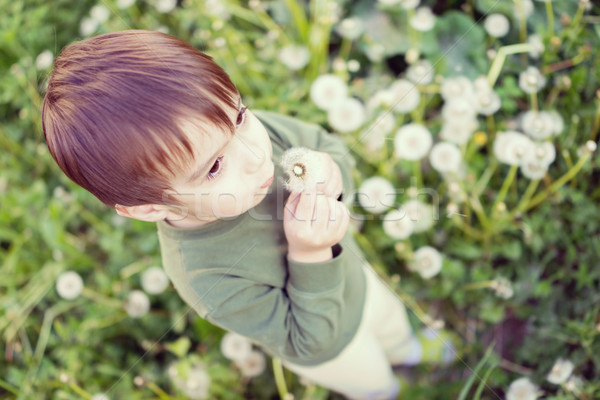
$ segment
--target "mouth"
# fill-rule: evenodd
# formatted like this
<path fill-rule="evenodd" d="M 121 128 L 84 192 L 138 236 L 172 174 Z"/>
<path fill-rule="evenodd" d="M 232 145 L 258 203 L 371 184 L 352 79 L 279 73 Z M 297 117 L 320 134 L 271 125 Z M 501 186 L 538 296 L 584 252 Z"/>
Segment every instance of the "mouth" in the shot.
<path fill-rule="evenodd" d="M 270 177 L 262 186 L 259 187 L 262 189 L 269 187 L 273 182 L 274 178 L 274 176 Z"/>

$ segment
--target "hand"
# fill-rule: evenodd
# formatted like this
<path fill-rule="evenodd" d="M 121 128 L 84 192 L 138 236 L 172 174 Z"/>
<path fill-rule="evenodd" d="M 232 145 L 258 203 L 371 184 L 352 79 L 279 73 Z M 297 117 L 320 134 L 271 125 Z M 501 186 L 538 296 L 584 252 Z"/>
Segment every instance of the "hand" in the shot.
<path fill-rule="evenodd" d="M 328 153 L 315 151 L 315 152 L 321 159 L 320 165 L 324 167 L 323 174 L 324 182 L 317 184 L 317 191 L 326 195 L 326 196 L 337 200 L 343 191 L 343 183 L 341 171 L 338 165 Z"/>
<path fill-rule="evenodd" d="M 332 258 L 332 252 L 331 247 L 340 241 L 346 232 L 349 222 L 349 212 L 346 206 L 342 203 L 321 193 L 317 193 L 312 189 L 298 193 L 292 192 L 284 208 L 284 230 L 288 243 L 288 253 L 290 258 L 299 262 L 323 262 Z"/>

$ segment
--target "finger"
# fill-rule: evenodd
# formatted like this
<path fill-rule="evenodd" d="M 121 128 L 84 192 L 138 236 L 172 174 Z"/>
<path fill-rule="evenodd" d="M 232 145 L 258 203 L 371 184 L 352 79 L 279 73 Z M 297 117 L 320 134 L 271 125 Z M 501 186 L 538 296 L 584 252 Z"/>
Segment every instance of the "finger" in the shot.
<path fill-rule="evenodd" d="M 288 219 L 295 214 L 300 198 L 301 193 L 293 192 L 291 192 L 286 203 L 284 207 L 284 212 Z"/>
<path fill-rule="evenodd" d="M 328 197 L 322 194 L 317 195 L 315 211 L 314 217 L 312 225 L 314 231 L 318 232 L 319 234 L 323 234 L 327 229 L 330 212 Z"/>
<path fill-rule="evenodd" d="M 314 189 L 307 189 L 300 194 L 300 198 L 296 209 L 294 213 L 295 218 L 300 221 L 312 221 L 316 202 L 316 193 Z"/>
<path fill-rule="evenodd" d="M 337 228 L 338 228 L 336 233 L 340 238 L 344 236 L 348 228 L 350 219 L 350 213 L 348 209 L 344 203 L 336 201 L 336 212 L 338 216 L 338 224 Z"/>

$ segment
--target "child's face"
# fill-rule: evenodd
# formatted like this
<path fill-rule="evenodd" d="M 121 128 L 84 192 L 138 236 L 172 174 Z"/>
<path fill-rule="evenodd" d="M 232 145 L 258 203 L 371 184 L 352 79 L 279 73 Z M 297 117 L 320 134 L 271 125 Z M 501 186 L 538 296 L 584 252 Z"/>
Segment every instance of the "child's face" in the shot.
<path fill-rule="evenodd" d="M 248 110 L 240 105 L 240 109 L 231 113 L 231 120 L 237 128 L 233 136 L 216 129 L 206 133 L 196 132 L 199 128 L 191 124 L 183 128 L 192 140 L 196 157 L 196 166 L 179 177 L 173 187 L 179 194 L 174 196 L 187 206 L 187 216 L 167 217 L 167 222 L 174 226 L 190 228 L 215 220 L 239 215 L 261 202 L 265 197 L 272 182 L 274 171 L 272 144 L 266 130 L 260 121 Z"/>

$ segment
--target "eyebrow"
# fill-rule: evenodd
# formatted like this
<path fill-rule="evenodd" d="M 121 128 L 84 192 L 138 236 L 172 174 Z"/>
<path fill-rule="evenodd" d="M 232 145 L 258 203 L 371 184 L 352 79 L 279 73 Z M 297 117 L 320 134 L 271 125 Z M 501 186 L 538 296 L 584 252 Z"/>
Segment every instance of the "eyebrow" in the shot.
<path fill-rule="evenodd" d="M 187 178 L 186 184 L 190 184 L 202 176 L 206 173 L 205 171 L 213 165 L 218 156 L 229 143 L 231 138 L 228 139 L 215 153 L 212 157 L 208 158 L 206 162 L 201 165 L 192 175 Z M 238 101 L 238 115 L 242 105 L 241 99 L 241 95 Z"/>

